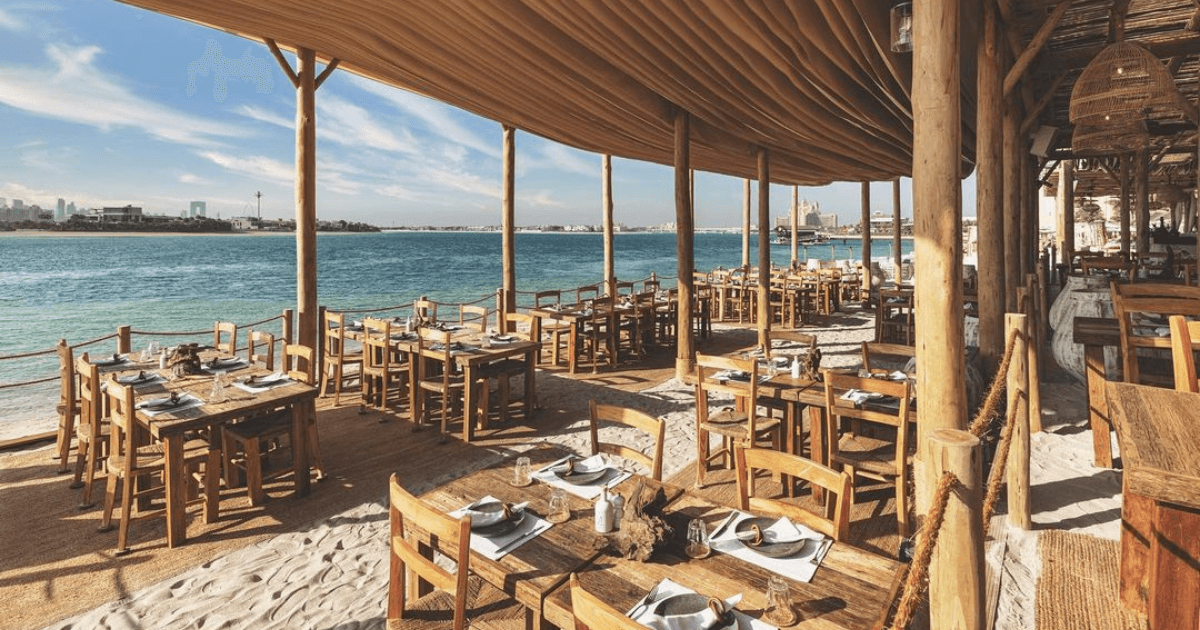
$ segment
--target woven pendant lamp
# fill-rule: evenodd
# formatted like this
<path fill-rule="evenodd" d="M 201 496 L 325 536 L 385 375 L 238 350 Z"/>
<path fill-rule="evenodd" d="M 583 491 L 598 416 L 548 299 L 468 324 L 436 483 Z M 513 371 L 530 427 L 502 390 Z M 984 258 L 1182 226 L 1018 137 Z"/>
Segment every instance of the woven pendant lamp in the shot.
<path fill-rule="evenodd" d="M 1126 121 L 1145 118 L 1152 109 L 1161 108 L 1178 109 L 1176 102 L 1176 85 L 1164 64 L 1144 47 L 1127 41 L 1119 41 L 1104 48 L 1085 68 L 1076 82 L 1070 99 L 1069 118 L 1072 123 L 1086 122 L 1091 126 L 1098 126 L 1115 121 Z"/>
<path fill-rule="evenodd" d="M 1102 120 L 1093 123 L 1085 122 L 1076 123 L 1072 137 L 1072 150 L 1076 156 L 1088 156 L 1121 154 L 1133 152 L 1147 148 L 1150 140 L 1144 119 L 1121 119 Z"/>

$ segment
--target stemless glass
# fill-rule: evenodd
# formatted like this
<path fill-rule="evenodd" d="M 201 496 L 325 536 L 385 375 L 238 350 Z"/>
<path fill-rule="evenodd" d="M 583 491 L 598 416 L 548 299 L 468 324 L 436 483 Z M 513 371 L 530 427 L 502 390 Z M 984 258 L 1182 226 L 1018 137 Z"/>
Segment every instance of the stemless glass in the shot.
<path fill-rule="evenodd" d="M 797 620 L 797 615 L 792 605 L 789 585 L 784 579 L 777 575 L 773 575 L 768 578 L 766 597 L 767 604 L 763 619 L 780 627 L 793 625 Z"/>
<path fill-rule="evenodd" d="M 531 461 L 529 457 L 519 457 L 516 461 L 514 469 L 514 473 L 512 485 L 518 487 L 527 487 L 532 481 L 530 473 Z"/>
<path fill-rule="evenodd" d="M 685 552 L 689 557 L 698 559 L 706 557 L 712 552 L 708 542 L 708 535 L 706 525 L 702 519 L 696 518 L 689 521 L 687 536 L 687 544 L 685 548 Z"/>
<path fill-rule="evenodd" d="M 150 361 L 157 358 L 158 351 L 158 344 L 154 341 L 150 341 L 143 353 L 141 357 L 141 361 Z"/>
<path fill-rule="evenodd" d="M 225 386 L 222 374 L 214 375 L 212 386 L 209 397 L 209 402 L 215 403 L 224 402 L 226 399 Z"/>
<path fill-rule="evenodd" d="M 553 523 L 564 523 L 570 519 L 570 510 L 566 493 L 564 490 L 555 488 L 552 492 L 549 502 L 549 506 L 547 520 Z"/>

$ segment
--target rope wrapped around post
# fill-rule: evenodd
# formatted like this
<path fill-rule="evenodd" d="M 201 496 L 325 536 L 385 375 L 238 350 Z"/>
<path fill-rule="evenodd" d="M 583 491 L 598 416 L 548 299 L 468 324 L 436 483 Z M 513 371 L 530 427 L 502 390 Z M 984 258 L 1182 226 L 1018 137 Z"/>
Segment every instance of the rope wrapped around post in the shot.
<path fill-rule="evenodd" d="M 1012 357 L 1017 339 L 1016 330 L 1010 330 L 1006 344 L 1006 349 L 984 401 L 971 424 L 968 431 L 981 439 L 988 429 L 991 422 L 995 415 L 1001 397 L 1005 390 L 1005 380 Z"/>
<path fill-rule="evenodd" d="M 933 497 L 928 515 L 920 531 L 914 557 L 909 569 L 893 621 L 889 630 L 904 630 L 912 620 L 913 616 L 928 585 L 928 577 L 930 564 L 944 517 L 951 490 L 959 481 L 952 472 L 946 471 L 941 476 Z"/>

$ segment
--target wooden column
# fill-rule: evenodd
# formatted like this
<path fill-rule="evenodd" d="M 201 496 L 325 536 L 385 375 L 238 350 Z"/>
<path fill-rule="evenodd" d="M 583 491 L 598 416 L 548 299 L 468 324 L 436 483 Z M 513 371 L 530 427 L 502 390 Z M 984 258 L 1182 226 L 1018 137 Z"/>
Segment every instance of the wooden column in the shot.
<path fill-rule="evenodd" d="M 1148 180 L 1149 175 L 1148 152 L 1143 149 L 1136 154 L 1136 175 L 1134 183 L 1137 221 L 1137 251 L 1140 256 L 1150 252 L 1150 220 L 1149 197 L 1150 192 Z"/>
<path fill-rule="evenodd" d="M 929 589 L 930 629 L 935 630 L 981 630 L 985 628 L 984 613 L 985 606 L 984 585 L 983 535 L 981 517 L 983 480 L 979 439 L 963 430 L 937 429 L 930 436 L 930 482 L 935 483 L 946 470 L 958 479 L 950 493 L 941 530 L 930 566 Z"/>
<path fill-rule="evenodd" d="M 501 220 L 502 242 L 502 286 L 505 296 L 505 314 L 516 311 L 515 235 L 515 128 L 503 124 L 502 131 L 503 144 L 502 153 L 502 213 Z"/>
<path fill-rule="evenodd" d="M 1026 144 L 1018 137 L 1019 147 L 1019 174 L 1020 178 L 1019 193 L 1019 215 L 1018 236 L 1019 264 L 1018 269 L 1020 282 L 1031 270 L 1032 247 L 1030 237 L 1030 228 L 1032 220 L 1030 198 L 1031 181 L 1030 174 L 1030 157 L 1026 149 Z"/>
<path fill-rule="evenodd" d="M 799 217 L 798 194 L 798 186 L 793 185 L 792 190 L 791 215 L 790 228 L 791 228 L 790 251 L 790 263 L 792 270 L 798 266 L 798 237 Z"/>
<path fill-rule="evenodd" d="M 769 336 L 771 328 L 770 289 L 771 260 L 770 243 L 771 230 L 769 225 L 770 217 L 770 159 L 769 150 L 765 147 L 757 147 L 758 196 L 758 263 L 759 267 L 758 288 L 758 335 L 759 345 L 765 347 L 769 342 Z"/>
<path fill-rule="evenodd" d="M 1058 203 L 1060 215 L 1060 230 L 1059 247 L 1061 254 L 1061 263 L 1065 265 L 1064 273 L 1069 273 L 1071 262 L 1073 258 L 1075 246 L 1074 197 L 1074 161 L 1069 159 L 1061 162 L 1060 169 Z"/>
<path fill-rule="evenodd" d="M 297 62 L 295 74 L 297 78 L 296 121 L 296 165 L 297 175 L 295 192 L 296 204 L 297 306 L 297 337 L 300 344 L 316 349 L 319 343 L 317 314 L 318 304 L 316 245 L 316 127 L 315 104 L 316 77 L 315 70 L 315 51 L 301 48 L 297 52 Z"/>
<path fill-rule="evenodd" d="M 1120 251 L 1122 256 L 1128 257 L 1131 250 L 1130 215 L 1130 165 L 1131 155 L 1121 155 L 1120 162 Z"/>
<path fill-rule="evenodd" d="M 917 397 L 925 409 L 934 408 L 939 412 L 921 418 L 918 445 L 925 446 L 931 433 L 940 428 L 961 429 L 967 426 L 967 403 L 963 376 L 965 372 L 962 289 L 961 188 L 961 133 L 959 47 L 959 0 L 932 0 L 914 5 L 914 60 L 912 97 L 914 116 L 913 192 L 916 271 L 915 307 L 916 359 L 925 377 L 917 380 Z M 953 591 L 930 592 L 933 598 L 955 598 Z M 933 629 L 945 628 L 946 619 L 934 622 Z M 982 563 L 977 570 L 982 577 Z"/>
<path fill-rule="evenodd" d="M 1023 314 L 1011 313 L 1006 315 L 1006 330 L 1016 330 L 1016 340 L 1007 376 L 1008 409 L 1016 409 L 1012 437 L 1007 466 L 1009 521 L 1015 526 L 1028 531 L 1032 526 L 1029 488 L 1030 470 L 1030 420 L 1028 357 L 1029 328 L 1027 317 Z"/>
<path fill-rule="evenodd" d="M 985 366 L 993 369 L 1002 357 L 1004 348 L 1003 319 L 1006 306 L 1004 219 L 1004 101 L 1001 97 L 1002 85 L 1000 34 L 996 4 L 986 0 L 983 4 L 984 23 L 977 50 L 976 190 L 979 332 L 980 354 Z"/>
<path fill-rule="evenodd" d="M 750 264 L 750 241 L 751 219 L 751 181 L 747 178 L 743 180 L 743 202 L 742 241 L 742 266 L 747 268 Z"/>
<path fill-rule="evenodd" d="M 1021 118 L 1015 99 L 1009 98 L 1005 109 L 1003 121 L 1003 218 L 1004 302 L 1006 311 L 1016 311 L 1016 290 L 1022 281 L 1020 241 L 1021 191 L 1020 184 L 1021 180 L 1019 131 Z"/>
<path fill-rule="evenodd" d="M 901 198 L 901 185 L 900 178 L 896 177 L 893 181 L 893 229 L 892 248 L 894 269 L 895 283 L 900 285 L 900 271 L 902 264 L 902 237 Z"/>
<path fill-rule="evenodd" d="M 862 267 L 863 271 L 861 280 L 863 291 L 870 295 L 872 277 L 871 272 L 871 238 L 870 207 L 870 182 L 863 181 L 861 185 L 861 251 Z"/>
<path fill-rule="evenodd" d="M 693 372 L 695 363 L 694 334 L 692 323 L 692 299 L 694 292 L 694 227 L 689 179 L 690 165 L 690 114 L 680 109 L 675 115 L 674 124 L 675 139 L 674 146 L 676 231 L 677 235 L 677 279 L 678 297 L 676 377 L 683 381 Z"/>
<path fill-rule="evenodd" d="M 602 204 L 604 244 L 604 279 L 609 295 L 616 295 L 616 284 L 614 253 L 613 202 L 612 195 L 612 179 L 611 156 L 606 154 L 602 158 Z"/>

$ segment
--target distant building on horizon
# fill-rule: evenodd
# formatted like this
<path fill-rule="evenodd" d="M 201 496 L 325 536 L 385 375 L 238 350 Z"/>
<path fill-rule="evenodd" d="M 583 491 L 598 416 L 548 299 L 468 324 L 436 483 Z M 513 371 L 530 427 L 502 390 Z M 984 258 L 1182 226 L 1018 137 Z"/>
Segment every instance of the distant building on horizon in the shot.
<path fill-rule="evenodd" d="M 7 208 L 6 198 L 0 197 L 0 208 Z"/>
<path fill-rule="evenodd" d="M 56 205 L 56 210 L 55 221 L 62 222 L 66 220 L 66 203 L 64 199 L 58 197 Z"/>
<path fill-rule="evenodd" d="M 206 201 L 191 201 L 188 216 L 191 218 L 198 217 L 206 217 Z"/>
<path fill-rule="evenodd" d="M 139 222 L 143 219 L 143 212 L 141 207 L 135 207 L 131 205 L 121 207 L 104 207 L 99 210 L 95 211 L 99 220 L 103 222 L 112 221 Z"/>
<path fill-rule="evenodd" d="M 19 199 L 13 199 L 11 208 L 16 209 L 24 209 L 24 204 L 23 200 Z"/>

